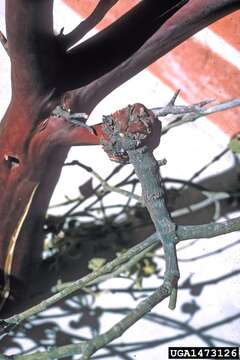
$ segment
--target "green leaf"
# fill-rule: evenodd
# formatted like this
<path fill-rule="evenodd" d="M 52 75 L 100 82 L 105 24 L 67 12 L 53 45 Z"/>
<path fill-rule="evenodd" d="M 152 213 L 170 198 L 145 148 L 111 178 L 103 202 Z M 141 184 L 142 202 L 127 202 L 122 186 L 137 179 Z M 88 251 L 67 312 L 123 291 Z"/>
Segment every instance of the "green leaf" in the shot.
<path fill-rule="evenodd" d="M 149 276 L 155 273 L 156 271 L 156 265 L 154 264 L 147 264 L 149 265 L 145 265 L 143 268 L 143 272 L 145 276 Z"/>
<path fill-rule="evenodd" d="M 233 153 L 240 154 L 240 134 L 238 134 L 234 136 L 230 141 L 228 145 L 228 147 Z"/>
<path fill-rule="evenodd" d="M 100 258 L 100 257 L 98 258 L 92 258 L 88 263 L 88 268 L 93 271 L 95 271 L 102 267 L 106 262 L 106 259 L 104 258 Z"/>

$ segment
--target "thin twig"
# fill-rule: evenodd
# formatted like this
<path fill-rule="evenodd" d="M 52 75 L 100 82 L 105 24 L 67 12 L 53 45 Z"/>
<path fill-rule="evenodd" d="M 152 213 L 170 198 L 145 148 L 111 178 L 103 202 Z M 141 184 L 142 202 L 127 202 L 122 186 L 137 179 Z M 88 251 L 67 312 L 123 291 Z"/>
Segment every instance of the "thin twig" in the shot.
<path fill-rule="evenodd" d="M 104 333 L 95 337 L 95 338 L 91 340 L 86 343 L 86 348 L 84 349 L 82 357 L 79 359 L 83 360 L 87 360 L 99 349 L 103 347 L 115 339 L 119 337 L 128 329 L 133 325 L 140 319 L 150 311 L 158 304 L 170 295 L 170 289 L 164 286 L 159 287 L 154 293 L 138 304 L 136 308 L 132 311 L 110 329 Z"/>
<path fill-rule="evenodd" d="M 191 182 L 201 175 L 201 174 L 213 164 L 222 158 L 230 149 L 229 148 L 225 148 L 225 149 L 221 151 L 218 155 L 214 156 L 212 160 L 210 161 L 195 173 L 192 176 L 188 181 Z M 183 191 L 186 187 L 186 185 L 183 185 L 179 190 L 179 191 Z"/>
<path fill-rule="evenodd" d="M 179 115 L 183 114 L 183 115 L 187 114 L 194 113 L 198 114 L 204 112 L 203 106 L 213 101 L 214 100 L 206 100 L 193 105 L 188 106 L 182 105 L 175 105 L 172 101 L 174 98 L 174 103 L 176 99 L 174 95 L 172 100 L 167 105 L 163 107 L 153 108 L 151 109 L 155 115 L 155 116 L 159 117 L 163 117 L 171 114 L 172 115 Z"/>
<path fill-rule="evenodd" d="M 84 199 L 83 199 L 79 201 L 73 206 L 64 214 L 63 213 L 62 219 L 66 218 L 66 217 L 79 207 L 86 199 L 85 197 Z M 124 167 L 121 165 L 117 165 L 106 178 L 105 181 L 108 181 L 122 169 Z M 91 173 L 92 168 L 85 165 L 81 163 L 81 167 L 85 169 L 87 171 Z M 101 184 L 98 184 L 93 190 L 92 194 L 94 194 L 101 188 Z M 67 163 L 63 166 L 70 166 L 75 165 L 75 161 L 74 161 L 70 163 Z M 79 162 L 77 161 L 76 165 L 80 166 L 79 165 Z M 98 203 L 98 200 L 97 201 Z"/>
<path fill-rule="evenodd" d="M 0 31 L 0 41 L 2 45 L 7 53 L 8 55 L 8 49 L 7 40 L 3 33 Z"/>
<path fill-rule="evenodd" d="M 171 217 L 175 218 L 192 213 L 193 212 L 198 211 L 202 209 L 211 205 L 217 201 L 219 201 L 227 199 L 231 197 L 231 195 L 226 192 L 220 192 L 214 193 L 216 192 L 203 191 L 203 194 L 208 198 L 199 202 L 180 209 L 174 210 L 176 211 L 171 212 Z M 237 196 L 237 194 L 234 195 Z"/>
<path fill-rule="evenodd" d="M 128 271 L 135 265 L 143 258 L 147 255 L 146 254 L 152 251 L 156 248 L 156 245 L 160 245 L 160 243 L 156 243 L 147 247 L 142 251 L 132 256 L 132 258 L 118 267 L 117 269 L 108 274 L 97 277 L 96 279 L 88 283 L 87 286 L 90 286 L 95 285 L 110 279 L 115 278 L 119 276 L 123 273 Z M 68 283 L 58 284 L 53 287 L 52 291 L 56 292 L 64 289 L 75 283 L 73 282 L 66 282 Z"/>
<path fill-rule="evenodd" d="M 13 360 L 39 360 L 60 359 L 68 356 L 72 356 L 78 354 L 82 354 L 81 360 L 87 360 L 99 349 L 103 347 L 115 339 L 119 337 L 128 329 L 163 300 L 169 296 L 170 290 L 166 287 L 162 286 L 146 299 L 139 303 L 137 307 L 133 310 L 121 320 L 104 333 L 97 336 L 93 339 L 88 341 L 85 341 L 79 344 L 74 344 L 50 349 L 46 352 L 40 352 L 27 355 L 17 355 L 10 358 Z M 9 360 L 9 357 L 0 355 L 0 360 Z"/>
<path fill-rule="evenodd" d="M 63 30 L 65 29 L 62 29 L 59 35 L 59 39 L 63 44 L 65 49 L 68 49 L 79 41 L 103 19 L 106 14 L 119 0 L 100 0 L 97 5 L 96 7 L 90 15 L 90 16 L 80 23 L 76 28 L 66 35 L 63 35 Z"/>
<path fill-rule="evenodd" d="M 16 325 L 28 318 L 36 314 L 45 310 L 70 294 L 87 286 L 91 282 L 99 277 L 110 273 L 116 269 L 119 266 L 131 259 L 135 255 L 141 252 L 145 249 L 153 245 L 156 245 L 158 241 L 155 240 L 155 235 L 153 235 L 154 241 L 152 241 L 152 236 L 151 236 L 141 243 L 135 246 L 120 256 L 116 258 L 99 269 L 91 273 L 76 281 L 67 288 L 52 296 L 29 309 L 19 314 L 17 314 L 7 319 L 2 323 L 2 327 L 9 325 Z M 0 325 L 1 328 L 1 322 Z"/>
<path fill-rule="evenodd" d="M 167 106 L 171 106 L 175 105 L 175 102 L 180 93 L 181 89 L 177 89 L 172 98 L 167 105 Z"/>
<path fill-rule="evenodd" d="M 210 115 L 219 112 L 231 109 L 235 107 L 240 106 L 240 99 L 237 98 L 226 102 L 220 103 L 212 107 L 206 109 L 199 105 L 204 102 L 189 107 L 187 106 L 171 106 L 165 111 L 163 107 L 158 109 L 160 110 L 155 112 L 161 114 L 158 116 L 165 116 L 169 114 L 175 114 L 179 120 L 174 120 L 165 126 L 164 126 L 162 130 L 162 134 L 166 134 L 169 130 L 180 125 L 194 121 L 202 117 Z M 180 118 L 179 115 L 183 115 Z M 205 103 L 208 101 L 206 99 Z"/>
<path fill-rule="evenodd" d="M 105 180 L 95 171 L 92 168 L 91 173 L 98 179 L 102 186 L 105 191 L 114 192 L 124 196 L 128 198 L 132 198 L 136 200 L 141 202 L 142 200 L 143 199 L 139 196 L 130 192 L 114 186 L 112 186 Z"/>
<path fill-rule="evenodd" d="M 50 348 L 49 350 L 42 352 L 37 352 L 30 354 L 25 355 L 21 355 L 5 356 L 0 354 L 0 360 L 43 360 L 58 359 L 67 358 L 71 357 L 76 354 L 81 354 L 84 350 L 85 346 L 85 342 L 81 342 L 83 343 L 67 345 L 53 348 Z"/>
<path fill-rule="evenodd" d="M 65 213 L 64 217 L 68 216 L 69 213 L 71 213 L 83 203 L 83 202 L 87 199 L 80 196 L 77 197 L 73 199 L 67 199 L 66 201 L 53 205 L 50 206 L 49 209 L 54 208 L 60 207 L 72 204 L 77 202 L 77 204 L 72 207 L 67 213 Z M 77 160 L 73 160 L 73 161 L 64 164 L 64 166 L 78 166 L 90 173 L 94 170 L 90 167 L 82 163 Z M 108 180 L 109 180 L 122 169 L 123 165 L 119 165 L 114 168 L 114 169 L 107 177 L 106 179 L 103 179 L 103 183 L 108 184 Z M 94 188 L 92 194 L 93 195 L 95 195 L 97 191 L 101 188 L 102 184 L 100 184 Z M 119 186 L 120 185 L 116 185 L 115 188 Z"/>
<path fill-rule="evenodd" d="M 81 289 L 99 277 L 110 273 L 139 253 L 152 246 L 159 244 L 159 235 L 156 232 L 141 243 L 133 247 L 123 254 L 105 265 L 96 271 L 93 272 L 76 281 L 67 288 L 52 296 L 33 307 L 21 313 L 15 315 L 7 319 L 0 321 L 0 326 L 2 330 L 1 334 L 5 334 L 12 329 L 12 328 L 28 318 L 43 311 L 69 295 Z M 176 228 L 178 241 L 176 242 L 192 239 L 209 238 L 240 230 L 240 217 L 219 223 L 212 223 L 200 225 L 189 225 L 185 226 L 181 225 Z"/>

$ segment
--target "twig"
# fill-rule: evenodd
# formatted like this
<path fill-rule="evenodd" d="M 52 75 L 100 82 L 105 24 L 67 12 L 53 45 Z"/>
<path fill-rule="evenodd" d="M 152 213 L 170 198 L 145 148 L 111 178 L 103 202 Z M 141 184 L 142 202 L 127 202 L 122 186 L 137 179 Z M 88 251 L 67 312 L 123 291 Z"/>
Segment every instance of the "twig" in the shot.
<path fill-rule="evenodd" d="M 240 106 L 240 98 L 236 98 L 236 99 L 231 100 L 220 103 L 210 108 L 204 110 L 204 114 L 205 116 L 211 114 L 224 111 L 227 110 L 232 109 L 232 108 Z"/>
<path fill-rule="evenodd" d="M 180 93 L 181 89 L 177 89 L 172 98 L 167 105 L 167 106 L 171 106 L 175 105 L 175 102 L 177 98 Z"/>
<path fill-rule="evenodd" d="M 179 209 L 173 210 L 175 211 L 170 212 L 172 218 L 176 218 L 182 216 L 201 210 L 213 204 L 219 203 L 219 201 L 225 200 L 230 198 L 234 196 L 235 197 L 240 197 L 240 193 L 235 193 L 233 194 L 225 192 L 219 192 L 200 190 L 207 198 L 198 202 Z M 113 186 L 109 186 L 107 190 L 118 193 L 127 197 L 130 199 L 133 198 L 143 205 L 144 207 L 145 205 L 144 201 L 141 196 L 134 194 L 134 198 L 132 195 L 132 193 L 125 190 L 118 189 Z M 80 211 L 68 216 L 80 216 L 86 213 L 86 211 Z M 111 208 L 124 207 L 124 205 L 113 205 L 106 208 Z M 98 207 L 96 208 L 91 208 L 87 211 L 98 211 L 102 208 Z M 216 221 L 219 218 L 217 217 L 213 219 Z"/>
<path fill-rule="evenodd" d="M 3 329 L 3 333 L 8 330 L 7 327 L 9 325 L 17 325 L 24 320 L 38 313 L 43 311 L 72 293 L 85 287 L 91 282 L 103 275 L 109 274 L 113 271 L 119 266 L 131 259 L 131 258 L 144 250 L 149 247 L 155 245 L 160 242 L 155 238 L 155 235 L 151 236 L 141 243 L 135 246 L 123 254 L 112 261 L 108 263 L 99 269 L 91 273 L 76 281 L 68 287 L 56 294 L 41 302 L 37 305 L 21 313 L 15 315 L 1 322 L 0 321 L 0 325 Z"/>
<path fill-rule="evenodd" d="M 163 108 L 157 108 L 156 114 L 161 114 L 157 116 L 165 116 L 169 114 L 173 114 L 177 115 L 178 120 L 174 120 L 167 125 L 162 128 L 162 134 L 166 134 L 169 130 L 177 126 L 194 121 L 202 117 L 207 116 L 214 113 L 224 111 L 235 107 L 240 106 L 240 99 L 237 98 L 226 102 L 220 103 L 212 107 L 206 109 L 202 107 L 203 102 L 197 104 L 189 107 L 187 106 L 167 106 L 167 111 Z M 206 106 L 206 102 L 211 102 L 206 99 L 205 104 Z"/>
<path fill-rule="evenodd" d="M 213 203 L 217 204 L 219 201 L 227 199 L 233 196 L 238 198 L 240 195 L 239 193 L 230 194 L 226 192 L 217 192 L 204 190 L 204 188 L 199 188 L 199 190 L 208 198 L 193 204 L 187 206 L 183 208 L 178 209 L 171 212 L 171 217 L 175 218 L 189 214 L 193 212 L 198 211 L 213 204 Z M 125 190 L 117 188 L 116 186 L 112 186 L 97 173 L 93 169 L 88 167 L 88 171 L 93 173 L 100 182 L 105 189 L 110 192 L 115 192 L 127 197 L 130 199 L 134 198 L 136 200 L 144 206 L 145 206 L 144 199 L 143 201 L 142 197 Z M 77 165 L 83 168 L 87 168 L 85 165 L 76 160 L 72 161 L 74 162 L 64 164 L 69 166 L 73 165 Z M 192 182 L 190 180 L 186 181 L 181 180 L 171 179 L 171 181 L 183 183 L 183 187 Z M 227 152 L 225 149 L 222 153 L 215 157 L 211 163 Z M 69 200 L 71 201 L 60 204 L 55 206 L 61 206 L 66 205 L 73 201 L 77 201 L 77 199 L 73 200 Z M 165 159 L 158 161 L 158 165 L 165 165 L 166 163 Z M 78 212 L 73 214 L 75 216 L 79 216 L 84 212 Z M 102 208 L 91 208 L 87 210 L 99 210 Z M 120 206 L 123 207 L 123 205 L 118 205 L 116 206 L 114 205 L 110 207 L 116 207 Z M 198 184 L 192 184 L 197 188 L 198 188 Z M 203 171 L 210 163 L 204 166 Z M 168 177 L 166 181 L 169 181 Z M 217 220 L 217 216 L 214 220 Z M 165 181 L 165 179 L 162 180 Z"/>
<path fill-rule="evenodd" d="M 84 210 L 85 211 L 89 211 L 95 204 L 99 202 L 99 199 L 101 199 L 110 193 L 110 191 L 105 191 L 104 193 L 99 195 L 98 198 L 88 205 Z M 80 201 L 76 204 L 68 211 L 63 215 L 63 219 L 69 216 L 72 214 L 71 216 L 74 216 L 73 211 L 77 209 L 86 199 L 82 199 L 84 200 Z M 127 182 L 135 173 L 134 169 L 124 180 L 122 180 L 114 186 L 117 187 L 123 186 L 128 183 Z M 120 165 L 116 167 L 105 180 L 106 181 L 111 180 L 109 179 L 123 168 L 123 165 Z M 96 191 L 101 188 L 102 185 L 100 184 L 94 189 L 93 190 L 93 196 L 95 192 Z"/>
<path fill-rule="evenodd" d="M 0 41 L 2 45 L 7 53 L 8 55 L 8 49 L 7 40 L 3 33 L 0 31 Z"/>
<path fill-rule="evenodd" d="M 201 174 L 213 164 L 222 158 L 229 150 L 231 149 L 227 148 L 223 150 L 218 154 L 219 155 L 214 156 L 214 158 L 205 165 L 202 168 L 192 175 L 192 177 L 187 181 L 191 182 L 201 175 Z M 185 189 L 186 185 L 183 185 L 179 190 L 179 191 L 183 191 Z"/>
<path fill-rule="evenodd" d="M 43 360 L 56 359 L 60 359 L 68 357 L 71 357 L 76 354 L 81 354 L 83 351 L 85 347 L 85 342 L 78 344 L 74 344 L 51 348 L 47 351 L 41 352 L 37 352 L 30 354 L 24 355 L 20 355 L 6 356 L 0 355 L 0 360 Z"/>
<path fill-rule="evenodd" d="M 178 242 L 180 241 L 192 239 L 209 238 L 215 237 L 221 235 L 240 230 L 240 217 L 236 217 L 238 218 L 231 219 L 223 222 L 217 223 L 214 222 L 206 224 L 196 225 L 186 225 L 178 226 L 177 233 L 178 238 Z"/>
<path fill-rule="evenodd" d="M 82 355 L 81 360 L 87 360 L 99 349 L 103 347 L 115 339 L 119 337 L 128 329 L 133 325 L 140 319 L 150 311 L 158 304 L 170 295 L 170 288 L 163 285 L 146 299 L 139 303 L 137 307 L 133 310 L 126 316 L 109 330 L 101 335 L 97 336 L 92 340 L 88 341 Z"/>
<path fill-rule="evenodd" d="M 63 44 L 65 49 L 68 49 L 79 41 L 91 30 L 103 19 L 106 14 L 119 0 L 100 0 L 90 16 L 83 21 L 72 31 L 66 35 L 63 35 L 63 30 L 65 29 L 62 29 L 59 35 L 59 39 Z"/>
<path fill-rule="evenodd" d="M 87 275 L 76 281 L 67 288 L 52 296 L 33 307 L 21 313 L 15 315 L 7 319 L 0 321 L 0 326 L 2 329 L 1 333 L 5 334 L 14 327 L 26 319 L 43 311 L 74 292 L 81 289 L 99 277 L 110 273 L 116 269 L 117 267 L 122 265 L 133 257 L 146 249 L 159 244 L 159 237 L 156 232 L 141 243 L 133 247 L 123 254 L 96 271 Z M 209 238 L 240 230 L 240 217 L 219 223 L 212 223 L 200 225 L 196 225 L 178 226 L 176 230 L 178 242 L 191 239 Z"/>
<path fill-rule="evenodd" d="M 153 108 L 151 109 L 155 115 L 155 116 L 159 117 L 163 117 L 171 114 L 174 115 L 179 115 L 184 114 L 182 115 L 193 113 L 199 114 L 204 112 L 203 106 L 207 105 L 208 104 L 214 100 L 206 100 L 193 105 L 188 106 L 182 105 L 176 105 L 174 104 L 176 99 L 176 93 L 173 98 L 167 105 L 163 107 Z M 174 102 L 171 101 L 175 100 L 174 101 Z"/>
<path fill-rule="evenodd" d="M 93 175 L 99 180 L 102 185 L 104 190 L 111 192 L 114 192 L 124 196 L 128 198 L 132 198 L 140 202 L 142 201 L 142 200 L 141 196 L 139 196 L 133 193 L 117 187 L 109 185 L 99 174 L 94 171 L 93 170 Z"/>
<path fill-rule="evenodd" d="M 143 258 L 144 258 L 146 254 L 152 251 L 156 248 L 157 245 L 161 244 L 158 242 L 145 248 L 144 250 L 140 252 L 135 255 L 133 255 L 131 259 L 121 265 L 115 270 L 108 274 L 97 277 L 96 279 L 88 283 L 87 286 L 90 286 L 98 284 L 101 282 L 108 280 L 112 278 L 115 278 L 119 276 L 123 273 L 129 270 L 135 265 Z M 66 282 L 68 283 L 58 284 L 53 287 L 52 291 L 56 292 L 64 289 L 75 283 L 73 282 Z"/>
<path fill-rule="evenodd" d="M 73 206 L 70 210 L 70 214 L 86 200 L 86 198 L 83 198 L 79 196 L 76 198 L 72 199 L 68 199 L 68 200 L 58 204 L 50 206 L 49 209 L 63 206 L 72 204 L 73 203 L 77 202 L 77 204 Z M 82 163 L 81 163 L 77 160 L 73 160 L 72 162 L 66 163 L 65 162 L 64 166 L 74 166 L 76 165 L 81 167 L 88 172 L 92 173 L 92 168 Z M 123 166 L 121 165 L 117 165 L 113 170 L 107 177 L 107 178 L 103 181 L 107 183 L 108 179 L 109 180 L 122 169 Z M 101 188 L 101 184 L 100 184 L 93 189 L 92 195 L 93 195 Z M 118 187 L 120 184 L 119 184 L 114 187 Z M 87 208 L 89 209 L 92 207 L 91 206 Z M 66 217 L 68 213 L 67 212 L 64 216 L 66 215 Z M 121 185 L 123 183 L 121 180 Z"/>
<path fill-rule="evenodd" d="M 112 186 L 104 179 L 94 170 L 90 167 L 88 167 L 80 162 L 76 160 L 74 160 L 74 161 L 70 163 L 66 163 L 65 166 L 77 165 L 83 168 L 87 171 L 91 173 L 93 175 L 98 179 L 102 186 L 105 191 L 115 192 L 124 196 L 129 197 L 127 198 L 131 197 L 138 201 L 141 201 L 141 197 L 128 191 L 121 189 L 115 186 Z"/>
<path fill-rule="evenodd" d="M 208 206 L 209 206 L 218 201 L 227 199 L 231 197 L 231 195 L 226 192 L 220 192 L 216 193 L 208 191 L 203 191 L 203 194 L 208 198 L 199 202 L 180 209 L 174 210 L 176 211 L 171 212 L 171 217 L 176 218 L 193 212 L 198 211 Z M 237 196 L 237 194 L 234 195 Z"/>
<path fill-rule="evenodd" d="M 48 209 L 51 209 L 61 207 L 72 204 L 76 202 L 78 202 L 82 200 L 84 198 L 81 196 L 79 196 L 73 199 L 67 199 L 67 200 L 60 203 L 54 204 L 55 205 L 50 205 Z"/>
<path fill-rule="evenodd" d="M 86 199 L 85 197 L 84 199 L 83 199 L 79 201 L 73 206 L 64 214 L 63 213 L 62 219 L 66 218 L 69 214 L 70 214 L 82 204 Z M 121 165 L 117 165 L 106 178 L 105 181 L 107 181 L 109 180 L 121 170 L 123 166 Z M 92 194 L 94 194 L 101 188 L 101 184 L 98 184 L 93 190 Z M 81 167 L 85 168 L 86 171 L 91 172 L 92 169 L 89 167 L 81 163 Z M 70 166 L 75 165 L 75 161 L 74 161 L 70 163 L 67 163 L 63 166 Z M 87 211 L 89 207 L 90 206 L 88 206 Z"/>
<path fill-rule="evenodd" d="M 127 201 L 124 207 L 125 211 L 129 211 L 128 210 L 130 206 L 131 201 L 134 197 L 135 193 L 134 195 L 134 192 L 136 188 L 136 183 L 133 183 L 132 185 L 132 189 L 129 196 Z M 139 196 L 140 200 L 141 199 L 143 198 Z"/>
<path fill-rule="evenodd" d="M 35 353 L 28 355 L 17 355 L 10 358 L 13 360 L 40 360 L 59 359 L 78 354 L 83 354 L 80 360 L 87 360 L 99 349 L 103 347 L 112 341 L 120 336 L 153 308 L 163 300 L 168 297 L 170 292 L 168 287 L 162 286 L 146 299 L 139 303 L 138 306 L 106 332 L 100 335 L 96 336 L 93 340 L 85 341 L 79 344 L 74 344 L 50 349 L 46 352 L 41 352 Z M 9 360 L 8 356 L 0 356 L 0 360 Z"/>
<path fill-rule="evenodd" d="M 176 291 L 177 285 L 179 274 L 175 246 L 177 236 L 176 235 L 176 226 L 172 221 L 169 213 L 166 207 L 158 165 L 152 153 L 145 148 L 140 148 L 138 149 L 128 150 L 129 158 L 134 167 L 142 186 L 142 189 L 144 201 L 152 219 L 159 237 L 162 242 L 164 250 L 166 264 L 166 268 L 164 278 L 164 285 L 168 284 L 171 293 Z M 169 306 L 171 309 L 175 308 L 175 303 L 176 299 L 171 298 Z"/>

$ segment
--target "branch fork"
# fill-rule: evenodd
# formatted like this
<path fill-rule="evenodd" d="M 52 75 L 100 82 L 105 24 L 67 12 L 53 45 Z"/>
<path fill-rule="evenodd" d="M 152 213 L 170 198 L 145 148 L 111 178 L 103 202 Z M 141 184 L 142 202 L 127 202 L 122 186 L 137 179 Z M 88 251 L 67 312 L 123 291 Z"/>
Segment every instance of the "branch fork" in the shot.
<path fill-rule="evenodd" d="M 103 133 L 102 144 L 110 159 L 122 163 L 131 163 L 133 166 L 142 186 L 143 199 L 155 226 L 158 239 L 162 242 L 164 250 L 166 262 L 166 270 L 164 276 L 163 286 L 169 289 L 170 299 L 169 306 L 172 310 L 176 307 L 177 284 L 180 276 L 178 266 L 176 252 L 176 245 L 177 241 L 176 226 L 171 218 L 165 202 L 165 196 L 159 171 L 159 165 L 153 154 L 153 150 L 159 145 L 161 134 L 161 123 L 151 110 L 149 110 L 143 105 L 138 103 L 121 110 L 109 116 L 103 117 Z"/>

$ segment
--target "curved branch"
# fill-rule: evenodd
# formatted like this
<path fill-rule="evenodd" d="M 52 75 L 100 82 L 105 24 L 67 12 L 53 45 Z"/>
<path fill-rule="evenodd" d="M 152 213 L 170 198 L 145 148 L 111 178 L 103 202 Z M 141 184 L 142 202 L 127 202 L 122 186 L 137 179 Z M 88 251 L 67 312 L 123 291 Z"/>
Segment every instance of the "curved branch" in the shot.
<path fill-rule="evenodd" d="M 176 12 L 179 8 L 185 4 L 188 0 L 170 0 L 162 2 L 158 0 L 143 0 L 119 19 L 109 26 L 94 36 L 79 45 L 68 52 L 64 61 L 65 67 L 62 76 L 62 88 L 66 90 L 70 90 L 84 86 L 102 76 L 118 66 L 132 55 L 158 30 L 160 26 Z"/>
<path fill-rule="evenodd" d="M 200 30 L 217 20 L 240 8 L 240 0 L 189 0 L 176 12 L 160 26 L 153 36 L 145 42 L 143 46 L 132 56 L 117 67 L 100 78 L 94 81 L 82 89 L 76 90 L 71 92 L 72 102 L 72 107 L 77 111 L 79 105 L 85 112 L 91 112 L 96 105 L 112 91 L 138 73 L 181 43 L 188 38 Z"/>

